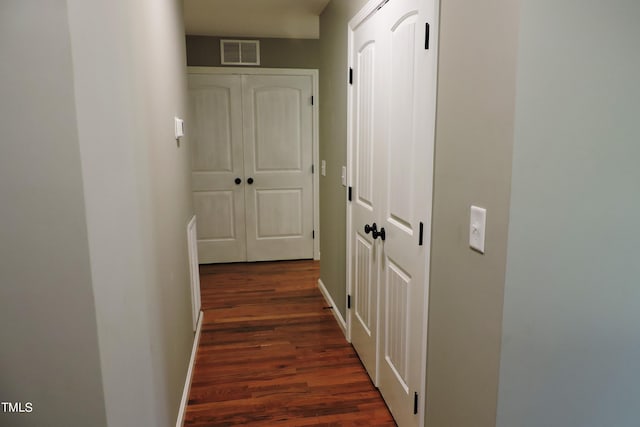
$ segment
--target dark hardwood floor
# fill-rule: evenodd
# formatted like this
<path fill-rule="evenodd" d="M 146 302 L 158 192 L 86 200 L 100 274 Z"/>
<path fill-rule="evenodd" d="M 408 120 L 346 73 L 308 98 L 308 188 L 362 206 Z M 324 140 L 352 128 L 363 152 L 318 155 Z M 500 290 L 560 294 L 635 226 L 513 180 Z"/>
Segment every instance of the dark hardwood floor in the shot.
<path fill-rule="evenodd" d="M 311 261 L 277 262 L 241 264 L 224 264 L 201 266 L 201 285 L 204 320 L 184 426 L 236 426 L 249 425 L 276 426 L 395 426 L 394 422 L 379 393 L 373 386 L 352 347 L 348 344 L 318 289 L 319 263 Z"/>

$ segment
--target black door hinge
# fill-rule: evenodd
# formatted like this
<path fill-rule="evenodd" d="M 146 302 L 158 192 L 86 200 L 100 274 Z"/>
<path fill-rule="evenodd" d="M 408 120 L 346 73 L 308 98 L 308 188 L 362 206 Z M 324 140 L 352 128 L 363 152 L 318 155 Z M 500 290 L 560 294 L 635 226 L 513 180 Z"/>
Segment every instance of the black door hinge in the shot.
<path fill-rule="evenodd" d="M 348 189 L 348 201 L 352 201 L 352 186 L 349 186 Z"/>
<path fill-rule="evenodd" d="M 377 7 L 375 10 L 376 11 L 380 10 L 383 7 L 390 1 L 388 0 L 383 0 Z"/>
<path fill-rule="evenodd" d="M 347 308 L 350 309 L 351 307 L 351 296 L 349 295 L 347 295 Z"/>
<path fill-rule="evenodd" d="M 422 246 L 423 244 L 424 223 L 420 222 L 419 227 L 419 246 Z"/>
<path fill-rule="evenodd" d="M 353 68 L 350 67 L 349 70 L 349 84 L 352 85 L 353 83 Z"/>
<path fill-rule="evenodd" d="M 430 24 L 427 22 L 425 25 L 425 50 L 428 50 L 429 48 L 430 29 Z"/>
<path fill-rule="evenodd" d="M 412 413 L 417 414 L 418 412 L 418 394 L 416 391 L 414 394 L 414 412 Z"/>
<path fill-rule="evenodd" d="M 315 239 L 315 230 L 312 230 L 312 239 Z"/>
<path fill-rule="evenodd" d="M 314 97 L 312 94 L 311 99 L 311 104 L 313 107 L 314 103 Z"/>
<path fill-rule="evenodd" d="M 312 164 L 311 167 L 311 173 L 314 174 L 315 172 L 314 164 Z"/>

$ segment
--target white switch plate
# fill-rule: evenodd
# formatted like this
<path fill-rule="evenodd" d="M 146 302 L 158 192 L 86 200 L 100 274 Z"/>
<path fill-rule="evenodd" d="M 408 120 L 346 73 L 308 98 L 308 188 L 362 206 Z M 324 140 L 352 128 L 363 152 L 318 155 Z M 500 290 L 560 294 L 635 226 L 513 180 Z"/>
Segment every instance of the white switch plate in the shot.
<path fill-rule="evenodd" d="M 471 206 L 470 215 L 469 242 L 470 247 L 484 254 L 485 250 L 485 239 L 486 217 L 486 209 L 475 206 Z"/>
<path fill-rule="evenodd" d="M 326 162 L 325 160 L 321 160 L 321 174 L 322 176 L 326 176 Z"/>
<path fill-rule="evenodd" d="M 347 174 L 346 167 L 344 166 L 342 166 L 341 179 L 342 185 L 346 187 L 347 185 Z"/>
<path fill-rule="evenodd" d="M 184 121 L 178 117 L 174 117 L 175 135 L 175 139 L 179 139 L 184 136 Z"/>

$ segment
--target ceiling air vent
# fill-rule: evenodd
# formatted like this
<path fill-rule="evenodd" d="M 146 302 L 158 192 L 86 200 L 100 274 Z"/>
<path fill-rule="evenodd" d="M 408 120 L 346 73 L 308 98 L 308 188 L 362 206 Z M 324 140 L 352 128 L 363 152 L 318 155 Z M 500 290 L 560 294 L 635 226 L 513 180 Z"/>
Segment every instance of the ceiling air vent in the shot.
<path fill-rule="evenodd" d="M 260 65 L 259 40 L 221 40 L 221 65 Z"/>

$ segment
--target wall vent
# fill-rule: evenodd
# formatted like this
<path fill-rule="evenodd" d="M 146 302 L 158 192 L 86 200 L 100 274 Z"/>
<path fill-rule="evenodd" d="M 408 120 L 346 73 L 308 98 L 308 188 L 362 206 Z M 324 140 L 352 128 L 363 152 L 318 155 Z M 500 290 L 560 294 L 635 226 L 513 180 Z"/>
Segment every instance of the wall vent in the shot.
<path fill-rule="evenodd" d="M 224 39 L 220 41 L 221 61 L 221 65 L 260 65 L 260 55 L 259 40 L 232 40 Z"/>

